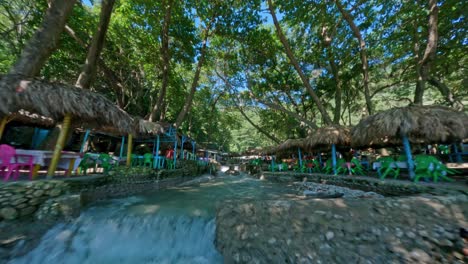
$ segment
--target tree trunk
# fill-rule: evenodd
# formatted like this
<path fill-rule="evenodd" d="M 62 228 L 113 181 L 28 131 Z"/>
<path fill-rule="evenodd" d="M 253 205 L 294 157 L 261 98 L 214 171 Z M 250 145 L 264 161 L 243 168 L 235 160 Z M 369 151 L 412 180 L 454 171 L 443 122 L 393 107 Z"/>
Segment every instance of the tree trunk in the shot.
<path fill-rule="evenodd" d="M 164 108 L 165 102 L 164 104 L 167 88 L 169 83 L 170 65 L 169 42 L 169 31 L 172 11 L 172 1 L 171 0 L 167 1 L 163 1 L 165 8 L 165 14 L 163 27 L 162 34 L 161 38 L 162 38 L 161 52 L 162 60 L 161 62 L 162 66 L 162 84 L 161 88 L 159 92 L 157 101 L 149 117 L 149 121 L 154 121 L 158 115 L 162 116 L 160 112 Z"/>
<path fill-rule="evenodd" d="M 334 0 L 339 10 L 343 17 L 347 22 L 351 29 L 355 37 L 358 41 L 360 46 L 360 57 L 362 65 L 363 81 L 364 92 L 367 110 L 369 115 L 373 114 L 373 107 L 370 94 L 369 87 L 369 66 L 368 61 L 366 44 L 361 32 L 355 23 L 353 17 L 344 9 L 339 0 Z"/>
<path fill-rule="evenodd" d="M 108 27 L 112 13 L 113 5 L 114 7 L 115 0 L 103 0 L 101 6 L 100 19 L 98 27 L 93 37 L 92 42 L 89 48 L 87 55 L 85 64 L 79 76 L 75 86 L 85 89 L 89 89 L 91 84 L 95 78 L 96 70 L 96 63 L 99 59 L 104 43 L 105 37 Z"/>
<path fill-rule="evenodd" d="M 59 40 L 60 33 L 62 32 L 67 19 L 71 13 L 76 0 L 53 0 L 50 5 L 43 20 L 42 24 L 36 31 L 23 50 L 20 57 L 10 71 L 10 74 L 17 74 L 32 77 L 38 75 L 40 71 L 52 53 L 57 47 Z"/>
<path fill-rule="evenodd" d="M 328 47 L 327 50 L 327 54 L 329 58 L 330 67 L 331 67 L 335 82 L 335 107 L 334 112 L 333 123 L 338 124 L 340 120 L 341 116 L 342 94 L 342 83 L 339 74 L 338 66 L 336 64 L 334 60 L 334 57 L 330 47 Z"/>
<path fill-rule="evenodd" d="M 414 100 L 414 104 L 421 105 L 423 104 L 423 97 L 425 89 L 425 84 L 429 76 L 429 72 L 431 67 L 431 63 L 435 58 L 438 40 L 438 13 L 437 0 L 428 0 L 428 8 L 429 12 L 428 25 L 428 35 L 426 47 L 423 55 L 421 59 L 417 61 L 416 69 L 417 75 L 417 80 L 415 93 Z M 419 52 L 417 56 L 419 57 Z"/>
<path fill-rule="evenodd" d="M 449 87 L 448 87 L 443 83 L 434 77 L 429 77 L 428 79 L 428 83 L 437 88 L 441 94 L 445 97 L 446 101 L 454 108 L 458 110 L 463 110 L 464 107 L 462 102 L 461 101 L 456 99 L 453 94 Z"/>
<path fill-rule="evenodd" d="M 192 81 L 191 88 L 189 94 L 186 98 L 182 111 L 179 114 L 174 125 L 177 129 L 182 123 L 186 115 L 190 110 L 192 106 L 193 99 L 199 79 L 202 67 L 205 59 L 206 53 L 208 36 L 211 29 L 212 24 L 214 21 L 215 16 L 213 16 L 211 20 L 207 26 L 204 31 L 204 37 L 197 65 L 195 74 Z"/>
<path fill-rule="evenodd" d="M 256 101 L 265 105 L 273 109 L 275 109 L 284 113 L 300 122 L 304 123 L 305 124 L 311 128 L 316 129 L 318 128 L 316 124 L 304 118 L 298 114 L 288 110 L 281 106 L 272 102 L 267 102 L 256 97 L 252 95 L 252 96 Z"/>
<path fill-rule="evenodd" d="M 284 35 L 277 19 L 275 12 L 274 7 L 271 0 L 268 0 L 268 7 L 272 17 L 276 30 L 276 32 L 280 40 L 291 63 L 299 75 L 304 85 L 307 89 L 313 100 L 317 106 L 321 114 L 325 124 L 332 124 L 332 120 L 324 107 L 322 103 L 310 84 L 308 79 L 300 67 L 289 45 L 288 41 Z"/>
<path fill-rule="evenodd" d="M 266 131 L 254 123 L 245 113 L 239 105 L 236 105 L 239 110 L 239 111 L 244 118 L 256 129 L 261 133 L 265 135 L 267 137 L 276 143 L 279 144 L 281 141 L 273 135 L 270 134 Z"/>
<path fill-rule="evenodd" d="M 124 87 L 121 81 L 117 76 L 114 71 L 112 71 L 100 57 L 97 60 L 98 65 L 101 69 L 108 84 L 114 91 L 116 94 L 117 99 L 117 103 L 120 108 L 125 108 L 124 96 L 123 92 L 125 88 Z M 65 27 L 65 32 L 75 40 L 81 47 L 86 48 L 87 44 L 75 34 L 74 30 L 67 25 Z"/>
<path fill-rule="evenodd" d="M 273 109 L 275 109 L 284 113 L 300 122 L 302 122 L 308 126 L 314 129 L 318 128 L 316 124 L 313 122 L 308 120 L 297 113 L 295 113 L 286 109 L 281 105 L 273 102 L 268 102 L 257 97 L 255 95 L 252 91 L 251 86 L 250 77 L 249 79 L 249 75 L 246 71 L 247 81 L 247 88 L 249 89 L 251 97 L 258 102 L 263 104 Z M 227 86 L 232 87 L 231 85 L 225 77 L 220 75 L 218 72 L 215 73 L 225 82 Z"/>

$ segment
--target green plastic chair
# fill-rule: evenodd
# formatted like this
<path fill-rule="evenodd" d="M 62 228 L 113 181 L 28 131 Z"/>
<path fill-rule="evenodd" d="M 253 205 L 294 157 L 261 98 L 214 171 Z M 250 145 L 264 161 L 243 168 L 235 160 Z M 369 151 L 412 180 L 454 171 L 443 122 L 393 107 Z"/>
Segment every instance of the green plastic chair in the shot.
<path fill-rule="evenodd" d="M 84 172 L 82 173 L 85 175 L 87 175 L 87 171 L 89 168 L 93 168 L 94 169 L 96 165 L 96 161 L 87 153 L 86 153 L 83 158 L 80 162 L 79 166 L 77 166 L 81 169 L 79 170 Z"/>
<path fill-rule="evenodd" d="M 301 172 L 302 173 L 306 171 L 306 166 L 307 162 L 305 161 L 304 160 L 302 166 L 300 166 L 299 161 L 293 166 L 293 171 L 297 172 Z"/>
<path fill-rule="evenodd" d="M 332 174 L 333 172 L 333 170 L 332 161 L 330 157 L 326 162 L 324 167 L 323 168 L 323 172 L 327 174 Z"/>
<path fill-rule="evenodd" d="M 342 175 L 347 175 L 351 172 L 350 171 L 347 166 L 347 162 L 343 159 L 338 159 L 337 162 L 336 173 L 337 175 L 344 174 Z"/>
<path fill-rule="evenodd" d="M 445 155 L 450 154 L 450 150 L 449 146 L 445 145 L 440 145 L 439 148 L 440 153 Z"/>
<path fill-rule="evenodd" d="M 275 172 L 277 170 L 277 166 L 279 165 L 276 164 L 270 164 L 269 163 L 268 168 L 271 172 Z"/>
<path fill-rule="evenodd" d="M 261 159 L 255 159 L 251 161 L 251 164 L 254 165 L 258 166 L 262 164 L 262 163 Z"/>
<path fill-rule="evenodd" d="M 147 166 L 151 168 L 153 167 L 153 155 L 150 153 L 145 153 L 143 156 L 143 164 L 141 164 L 145 167 L 147 167 Z"/>
<path fill-rule="evenodd" d="M 288 164 L 287 164 L 283 162 L 283 163 L 278 164 L 278 170 L 281 171 L 287 171 L 288 169 Z"/>
<path fill-rule="evenodd" d="M 398 156 L 396 161 L 399 162 L 407 162 L 407 156 L 405 155 L 400 155 Z"/>
<path fill-rule="evenodd" d="M 365 175 L 366 173 L 366 171 L 364 167 L 359 159 L 355 157 L 354 156 L 351 160 L 351 173 L 354 175 Z"/>
<path fill-rule="evenodd" d="M 312 162 L 314 164 L 313 169 L 312 171 L 316 173 L 322 172 L 321 171 L 321 166 L 320 162 L 316 159 L 313 159 Z"/>
<path fill-rule="evenodd" d="M 394 165 L 395 161 L 392 157 L 388 156 L 385 156 L 378 159 L 377 162 L 381 162 L 381 166 L 378 170 L 378 174 L 379 174 L 381 179 L 383 179 L 387 176 L 391 174 L 393 174 L 395 179 L 399 176 L 400 170 L 400 168 Z"/>
<path fill-rule="evenodd" d="M 175 169 L 175 164 L 173 159 L 166 158 L 167 169 Z"/>
<path fill-rule="evenodd" d="M 446 176 L 449 174 L 454 174 L 457 172 L 446 167 L 446 165 L 439 161 L 436 157 L 428 155 L 419 155 L 415 157 L 415 175 L 414 182 L 418 182 L 420 178 L 424 178 L 428 180 L 431 179 L 436 183 L 439 179 L 439 178 L 443 179 L 447 181 L 454 181 Z"/>
<path fill-rule="evenodd" d="M 103 153 L 104 154 L 100 154 L 98 158 L 98 161 L 100 161 L 100 166 L 104 169 L 104 173 L 106 173 L 111 169 L 113 165 L 112 162 L 112 157 L 111 159 L 110 155 Z"/>

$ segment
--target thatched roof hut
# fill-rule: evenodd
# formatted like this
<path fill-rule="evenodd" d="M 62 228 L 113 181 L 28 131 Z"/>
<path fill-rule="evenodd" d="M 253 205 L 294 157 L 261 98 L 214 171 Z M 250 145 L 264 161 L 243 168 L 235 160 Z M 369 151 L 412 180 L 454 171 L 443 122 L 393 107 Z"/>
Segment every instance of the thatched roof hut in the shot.
<path fill-rule="evenodd" d="M 468 136 L 468 114 L 456 111 L 450 108 L 441 106 L 409 106 L 390 109 L 370 116 L 362 120 L 356 125 L 352 131 L 352 145 L 356 147 L 370 146 L 368 147 L 377 146 L 401 144 L 402 140 L 402 136 L 407 136 L 410 142 L 415 143 L 441 143 L 459 141 Z"/>
<path fill-rule="evenodd" d="M 167 124 L 166 124 L 159 122 L 151 122 L 146 120 L 140 119 L 138 122 L 138 126 L 137 130 L 140 135 L 155 135 L 165 133 L 166 129 Z"/>
<path fill-rule="evenodd" d="M 298 147 L 299 148 L 304 149 L 306 148 L 306 143 L 305 139 L 288 139 L 282 143 L 277 147 L 275 151 L 278 152 L 289 152 L 287 151 L 297 152 Z"/>
<path fill-rule="evenodd" d="M 260 153 L 260 154 L 265 155 L 271 155 L 276 153 L 277 151 L 277 146 L 265 146 L 267 147 L 263 147 Z"/>
<path fill-rule="evenodd" d="M 0 83 L 0 116 L 3 116 L 23 110 L 57 120 L 62 120 L 66 114 L 71 114 L 74 119 L 73 123 L 80 122 L 92 127 L 104 127 L 108 126 L 117 128 L 121 133 L 134 133 L 134 123 L 133 118 L 102 95 L 70 85 L 58 83 L 53 83 L 35 79 L 25 78 L 15 75 L 6 75 L 1 78 Z"/>
<path fill-rule="evenodd" d="M 31 113 L 22 109 L 23 110 L 21 110 L 10 115 L 8 117 L 7 123 L 14 122 L 18 123 L 23 124 L 33 125 L 38 127 L 49 128 L 53 127 L 56 125 L 56 121 L 51 118 L 46 117 L 38 114 Z"/>
<path fill-rule="evenodd" d="M 328 126 L 319 128 L 310 134 L 305 140 L 306 147 L 313 150 L 329 148 L 333 145 L 340 146 L 349 146 L 351 139 L 351 133 L 349 128 L 347 127 L 336 125 Z"/>

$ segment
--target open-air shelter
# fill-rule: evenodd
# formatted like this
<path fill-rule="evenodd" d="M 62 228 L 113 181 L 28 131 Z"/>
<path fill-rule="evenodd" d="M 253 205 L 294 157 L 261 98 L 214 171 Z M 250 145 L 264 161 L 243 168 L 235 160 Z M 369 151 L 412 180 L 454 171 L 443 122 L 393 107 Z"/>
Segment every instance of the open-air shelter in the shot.
<path fill-rule="evenodd" d="M 414 178 L 414 163 L 411 151 L 410 143 L 422 144 L 439 143 L 448 143 L 459 142 L 468 136 L 468 114 L 450 108 L 441 106 L 423 106 L 409 105 L 411 106 L 393 108 L 367 117 L 361 120 L 352 130 L 352 145 L 355 147 L 381 147 L 387 145 L 403 144 L 407 160 L 410 178 Z"/>
<path fill-rule="evenodd" d="M 336 147 L 339 146 L 345 147 L 346 146 L 350 146 L 351 139 L 351 135 L 350 128 L 343 126 L 335 125 L 327 126 L 321 127 L 314 131 L 305 138 L 305 146 L 309 149 L 331 149 L 332 166 L 335 174 L 337 169 L 336 151 Z"/>
<path fill-rule="evenodd" d="M 93 128 L 102 127 L 112 127 L 121 132 L 121 133 L 130 134 L 134 133 L 134 122 L 133 118 L 102 95 L 70 85 L 60 83 L 56 83 L 14 75 L 4 75 L 0 80 L 0 112 L 1 124 L 0 128 L 3 129 L 10 118 L 15 115 L 24 111 L 62 122 L 62 127 L 54 150 L 53 155 L 48 171 L 48 176 L 52 176 L 57 166 L 65 140 L 72 123 L 77 127 L 89 127 Z"/>

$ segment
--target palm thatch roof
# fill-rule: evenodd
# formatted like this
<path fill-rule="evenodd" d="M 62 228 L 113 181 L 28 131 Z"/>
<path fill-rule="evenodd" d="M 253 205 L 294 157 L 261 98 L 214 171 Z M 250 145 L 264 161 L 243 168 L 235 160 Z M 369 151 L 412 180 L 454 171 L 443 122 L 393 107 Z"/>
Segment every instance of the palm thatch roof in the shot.
<path fill-rule="evenodd" d="M 273 154 L 277 152 L 277 146 L 265 146 L 267 147 L 263 147 L 257 152 L 261 155 L 269 155 Z"/>
<path fill-rule="evenodd" d="M 20 111 L 14 113 L 8 116 L 7 122 L 14 122 L 23 124 L 32 125 L 39 127 L 44 127 L 48 128 L 53 127 L 56 125 L 56 121 L 51 118 L 46 117 L 41 115 L 35 114 L 29 112 L 24 110 L 20 110 Z"/>
<path fill-rule="evenodd" d="M 138 126 L 137 130 L 139 134 L 148 135 L 155 135 L 164 133 L 166 131 L 165 126 L 165 124 L 160 122 L 151 122 L 146 120 L 140 119 L 138 122 Z"/>
<path fill-rule="evenodd" d="M 306 147 L 312 150 L 327 148 L 334 144 L 338 147 L 339 146 L 350 146 L 351 136 L 350 128 L 344 126 L 334 125 L 332 126 L 321 127 L 311 133 L 305 140 Z"/>
<path fill-rule="evenodd" d="M 354 147 L 370 146 L 382 146 L 386 144 L 394 145 L 397 141 L 400 145 L 402 141 L 401 136 L 407 136 L 412 143 L 439 143 L 459 141 L 468 136 L 468 114 L 456 111 L 450 108 L 441 106 L 408 106 L 390 109 L 370 116 L 360 121 L 358 125 L 352 130 L 352 143 Z"/>
<path fill-rule="evenodd" d="M 102 95 L 70 85 L 58 83 L 53 83 L 35 79 L 26 78 L 16 75 L 4 75 L 0 80 L 0 111 L 0 115 L 8 115 L 11 113 L 15 113 L 22 109 L 29 112 L 57 120 L 63 119 L 64 115 L 68 113 L 72 115 L 74 119 L 73 122 L 81 122 L 86 126 L 96 127 L 107 126 L 116 128 L 123 133 L 134 133 L 134 123 L 133 118 Z"/>
<path fill-rule="evenodd" d="M 287 140 L 280 144 L 276 149 L 277 152 L 284 152 L 291 151 L 296 152 L 298 147 L 299 148 L 303 149 L 306 147 L 306 143 L 305 139 L 287 139 Z"/>

